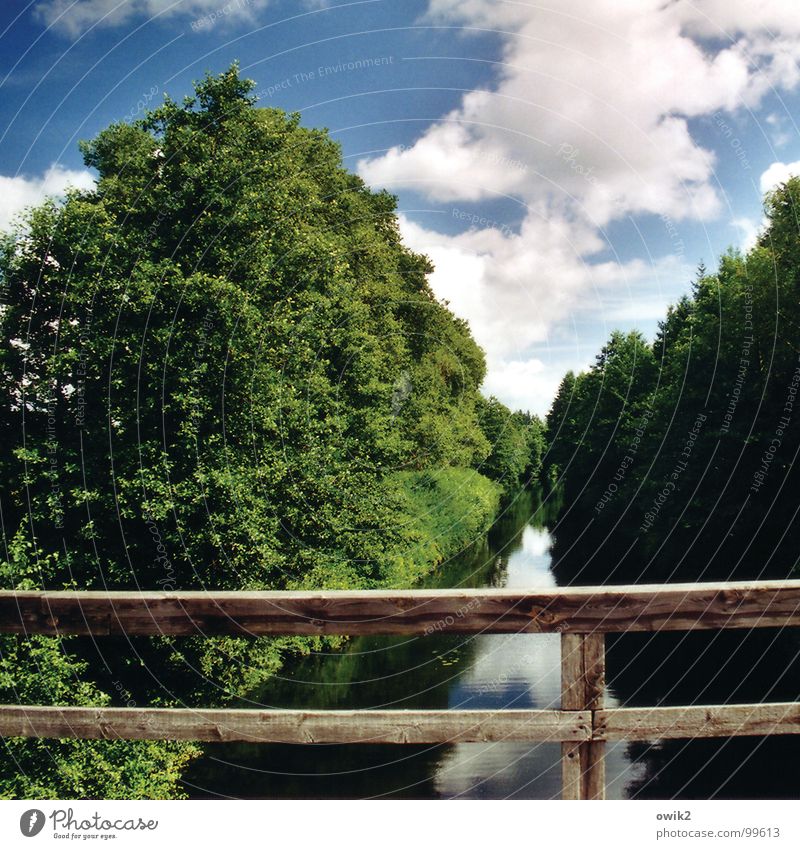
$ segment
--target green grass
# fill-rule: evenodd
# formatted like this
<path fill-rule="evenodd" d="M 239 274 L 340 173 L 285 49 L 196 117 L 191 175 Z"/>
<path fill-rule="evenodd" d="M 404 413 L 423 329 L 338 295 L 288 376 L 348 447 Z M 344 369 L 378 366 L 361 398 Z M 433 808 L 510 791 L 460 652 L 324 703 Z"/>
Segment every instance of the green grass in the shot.
<path fill-rule="evenodd" d="M 429 573 L 440 563 L 464 550 L 488 531 L 498 512 L 502 490 L 500 486 L 472 469 L 444 468 L 419 472 L 397 472 L 388 477 L 385 483 L 389 495 L 397 505 L 397 523 L 405 542 L 390 554 L 385 583 L 387 587 L 409 587 Z"/>

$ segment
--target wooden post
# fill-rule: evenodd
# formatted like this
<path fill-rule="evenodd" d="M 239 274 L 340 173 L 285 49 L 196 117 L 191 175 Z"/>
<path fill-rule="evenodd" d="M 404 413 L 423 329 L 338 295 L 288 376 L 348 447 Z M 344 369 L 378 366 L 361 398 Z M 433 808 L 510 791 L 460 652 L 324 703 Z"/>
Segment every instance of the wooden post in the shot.
<path fill-rule="evenodd" d="M 593 711 L 602 710 L 605 681 L 605 646 L 603 634 L 567 634 L 561 635 L 561 669 L 562 685 L 561 710 Z M 605 772 L 604 755 L 605 745 L 604 741 L 582 742 L 562 742 L 562 799 L 603 799 L 605 795 Z"/>

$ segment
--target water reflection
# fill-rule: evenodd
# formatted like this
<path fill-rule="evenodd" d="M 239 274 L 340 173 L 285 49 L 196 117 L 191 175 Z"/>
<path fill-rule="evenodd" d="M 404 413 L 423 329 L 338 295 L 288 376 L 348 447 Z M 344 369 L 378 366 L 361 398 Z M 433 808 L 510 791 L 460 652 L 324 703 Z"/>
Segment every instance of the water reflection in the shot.
<path fill-rule="evenodd" d="M 560 793 L 559 744 L 502 743 L 441 746 L 340 746 L 212 745 L 186 778 L 190 795 L 196 798 L 229 796 L 244 798 L 556 798 Z M 484 635 L 469 637 L 438 635 L 421 638 L 366 637 L 350 641 L 342 652 L 311 655 L 252 697 L 264 707 L 353 708 L 554 708 L 560 704 L 560 651 L 558 635 Z M 607 704 L 682 704 L 798 698 L 798 638 L 792 633 L 712 633 L 627 635 L 609 639 Z M 656 745 L 608 744 L 606 761 L 608 797 L 702 798 L 714 795 L 777 798 L 784 792 L 797 797 L 796 777 L 768 775 L 767 763 L 777 748 L 800 755 L 800 741 L 777 738 L 727 741 L 673 741 Z M 551 561 L 550 506 L 523 494 L 510 505 L 486 539 L 430 576 L 426 586 L 552 587 L 556 584 Z"/>
<path fill-rule="evenodd" d="M 471 663 L 454 683 L 449 692 L 449 706 L 455 708 L 557 708 L 560 700 L 559 635 L 512 635 L 486 634 L 474 640 L 475 653 Z M 450 747 L 435 769 L 434 786 L 438 796 L 448 798 L 472 798 L 557 797 L 560 791 L 559 744 L 525 744 L 505 742 L 482 744 L 460 744 Z M 555 583 L 549 568 L 549 534 L 545 528 L 526 525 L 498 561 L 494 575 L 495 585 L 509 587 L 552 587 Z"/>

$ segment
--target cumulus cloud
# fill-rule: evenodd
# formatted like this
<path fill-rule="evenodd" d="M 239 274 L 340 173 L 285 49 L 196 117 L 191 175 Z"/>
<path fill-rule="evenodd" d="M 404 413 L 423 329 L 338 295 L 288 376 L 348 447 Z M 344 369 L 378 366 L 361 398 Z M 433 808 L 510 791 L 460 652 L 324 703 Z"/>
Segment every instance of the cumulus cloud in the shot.
<path fill-rule="evenodd" d="M 450 237 L 404 222 L 404 234 L 411 245 L 429 254 L 437 265 L 432 284 L 470 324 L 489 356 L 490 380 L 499 387 L 533 357 L 530 349 L 561 321 L 603 292 L 634 290 L 650 277 L 686 273 L 678 231 L 683 221 L 705 221 L 717 217 L 724 208 L 716 187 L 714 152 L 692 136 L 692 119 L 757 107 L 775 88 L 792 89 L 800 82 L 800 6 L 793 0 L 671 0 L 564 0 L 550 6 L 482 0 L 430 0 L 427 17 L 435 22 L 495 29 L 505 44 L 492 86 L 465 94 L 457 108 L 430 125 L 415 143 L 359 162 L 359 172 L 370 184 L 415 191 L 438 203 L 468 204 L 511 196 L 527 210 L 518 233 L 488 226 Z M 642 215 L 658 216 L 670 236 L 672 255 L 645 261 L 613 262 L 599 252 L 610 247 L 602 234 L 616 221 Z M 642 304 L 634 298 L 610 320 L 627 320 Z M 648 317 L 657 307 L 658 299 L 650 292 L 646 306 Z"/>
<path fill-rule="evenodd" d="M 688 120 L 717 111 L 756 105 L 773 86 L 792 87 L 797 84 L 800 52 L 800 5 L 786 3 L 781 15 L 764 15 L 744 2 L 664 4 L 663 0 L 566 0 L 554 8 L 474 0 L 432 0 L 430 14 L 435 18 L 514 30 L 507 38 L 496 87 L 467 93 L 459 107 L 433 126 L 410 148 L 392 148 L 384 156 L 361 163 L 361 174 L 372 183 L 396 186 L 414 184 L 432 199 L 472 201 L 511 192 L 527 200 L 576 205 L 598 225 L 631 213 L 666 214 L 675 219 L 714 217 L 722 208 L 713 186 L 714 156 L 691 136 Z M 713 20 L 717 37 L 732 31 L 732 40 L 713 51 L 698 36 L 708 36 Z M 771 21 L 782 21 L 781 39 L 768 35 Z"/>
<path fill-rule="evenodd" d="M 765 221 L 760 222 L 747 216 L 732 219 L 731 224 L 736 230 L 740 234 L 740 238 L 738 246 L 743 252 L 747 252 L 755 246 Z"/>
<path fill-rule="evenodd" d="M 593 359 L 593 351 L 578 341 L 562 350 L 553 342 L 553 329 L 567 314 L 590 316 L 594 325 L 607 329 L 662 317 L 670 281 L 691 279 L 692 270 L 676 252 L 652 261 L 587 261 L 604 243 L 590 227 L 556 217 L 526 217 L 518 234 L 498 228 L 470 229 L 458 235 L 447 235 L 423 227 L 401 215 L 400 226 L 405 243 L 414 250 L 428 255 L 436 268 L 429 280 L 436 296 L 447 302 L 454 313 L 468 321 L 475 337 L 486 352 L 488 371 L 484 389 L 513 407 L 544 414 L 566 368 L 582 368 Z"/>
<path fill-rule="evenodd" d="M 556 393 L 560 380 L 560 375 L 547 368 L 540 358 L 533 357 L 528 359 L 520 360 L 499 361 L 494 364 L 484 383 L 483 390 L 485 394 L 497 397 L 513 409 L 527 410 L 531 412 L 543 412 L 530 404 L 533 398 L 552 398 Z"/>
<path fill-rule="evenodd" d="M 761 174 L 760 181 L 760 187 L 762 194 L 775 188 L 784 183 L 792 177 L 800 176 L 800 161 L 790 163 L 774 162 Z"/>
<path fill-rule="evenodd" d="M 436 268 L 429 280 L 437 296 L 448 301 L 454 312 L 469 321 L 477 339 L 492 358 L 518 357 L 535 344 L 546 341 L 550 327 L 580 300 L 601 298 L 602 293 L 612 288 L 636 284 L 652 267 L 638 259 L 625 263 L 613 261 L 588 263 L 587 257 L 601 249 L 603 242 L 593 230 L 562 218 L 529 215 L 518 233 L 492 228 L 472 229 L 457 235 L 445 235 L 424 228 L 401 216 L 403 240 L 414 250 L 429 255 Z"/>
<path fill-rule="evenodd" d="M 171 17 L 179 15 L 193 19 L 193 30 L 209 29 L 218 23 L 246 19 L 250 19 L 254 12 L 267 5 L 268 0 L 42 0 L 34 6 L 36 16 L 46 25 L 60 30 L 73 37 L 77 37 L 93 26 L 117 26 L 135 18 Z"/>
<path fill-rule="evenodd" d="M 688 30 L 698 35 L 706 37 L 718 37 L 723 36 L 731 38 L 739 34 L 762 33 L 773 35 L 778 32 L 793 35 L 800 35 L 800 18 L 795 0 L 678 0 L 672 4 L 672 10 L 685 24 Z"/>
<path fill-rule="evenodd" d="M 0 175 L 0 229 L 6 230 L 17 215 L 28 207 L 41 203 L 46 197 L 53 196 L 57 197 L 62 196 L 68 186 L 84 190 L 94 188 L 95 182 L 91 173 L 85 170 L 69 170 L 54 162 L 41 177 L 29 177 L 21 176 L 9 177 Z"/>
<path fill-rule="evenodd" d="M 787 163 L 781 162 L 775 162 L 762 172 L 759 179 L 759 187 L 762 195 L 787 182 L 790 178 L 800 176 L 800 161 Z M 768 225 L 766 217 L 762 216 L 760 220 L 745 216 L 733 218 L 731 224 L 742 235 L 738 246 L 742 251 L 747 252 L 755 245 L 759 237 Z"/>

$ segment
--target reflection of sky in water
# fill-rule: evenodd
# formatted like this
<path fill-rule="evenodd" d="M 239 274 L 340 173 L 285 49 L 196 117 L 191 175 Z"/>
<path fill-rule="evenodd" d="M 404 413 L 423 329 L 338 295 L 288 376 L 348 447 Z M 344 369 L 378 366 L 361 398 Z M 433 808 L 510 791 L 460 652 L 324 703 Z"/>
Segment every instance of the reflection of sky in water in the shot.
<path fill-rule="evenodd" d="M 474 661 L 451 686 L 448 700 L 451 708 L 532 708 L 557 709 L 560 702 L 560 638 L 557 634 L 535 635 L 486 634 L 474 638 Z M 560 744 L 502 742 L 482 744 L 458 744 L 451 747 L 437 769 L 435 779 L 438 794 L 445 797 L 480 798 L 558 798 L 561 791 Z M 550 568 L 550 536 L 547 530 L 528 525 L 523 530 L 520 547 L 501 563 L 502 586 L 513 588 L 547 588 L 556 586 Z M 608 745 L 606 761 L 609 798 L 621 798 L 625 783 L 635 777 L 623 745 Z M 612 707 L 616 702 L 606 694 L 607 704 Z"/>
<path fill-rule="evenodd" d="M 557 634 L 533 635 L 485 634 L 475 638 L 475 661 L 452 686 L 449 698 L 450 708 L 558 708 L 560 696 L 559 638 Z M 521 546 L 513 552 L 504 564 L 502 586 L 512 588 L 536 588 L 555 587 L 555 582 L 549 567 L 550 534 L 544 529 L 526 526 L 522 532 Z"/>
<path fill-rule="evenodd" d="M 557 709 L 560 701 L 560 639 L 557 634 L 533 635 L 484 634 L 472 638 L 443 634 L 420 639 L 368 637 L 349 642 L 341 653 L 329 652 L 313 655 L 270 682 L 259 696 L 260 703 L 285 707 L 350 708 L 405 707 L 469 709 Z M 557 798 L 561 790 L 560 743 L 530 744 L 511 741 L 491 744 L 463 744 L 421 747 L 373 746 L 307 746 L 215 745 L 192 769 L 192 781 L 207 794 L 259 798 L 366 798 L 400 794 L 414 798 Z M 486 545 L 466 554 L 463 562 L 438 576 L 457 585 L 465 570 L 480 570 L 476 586 L 547 589 L 556 585 L 550 569 L 550 534 L 529 524 L 529 505 L 525 501 L 496 526 Z M 607 747 L 608 797 L 621 798 L 625 786 L 643 771 L 631 767 L 624 743 Z"/>

